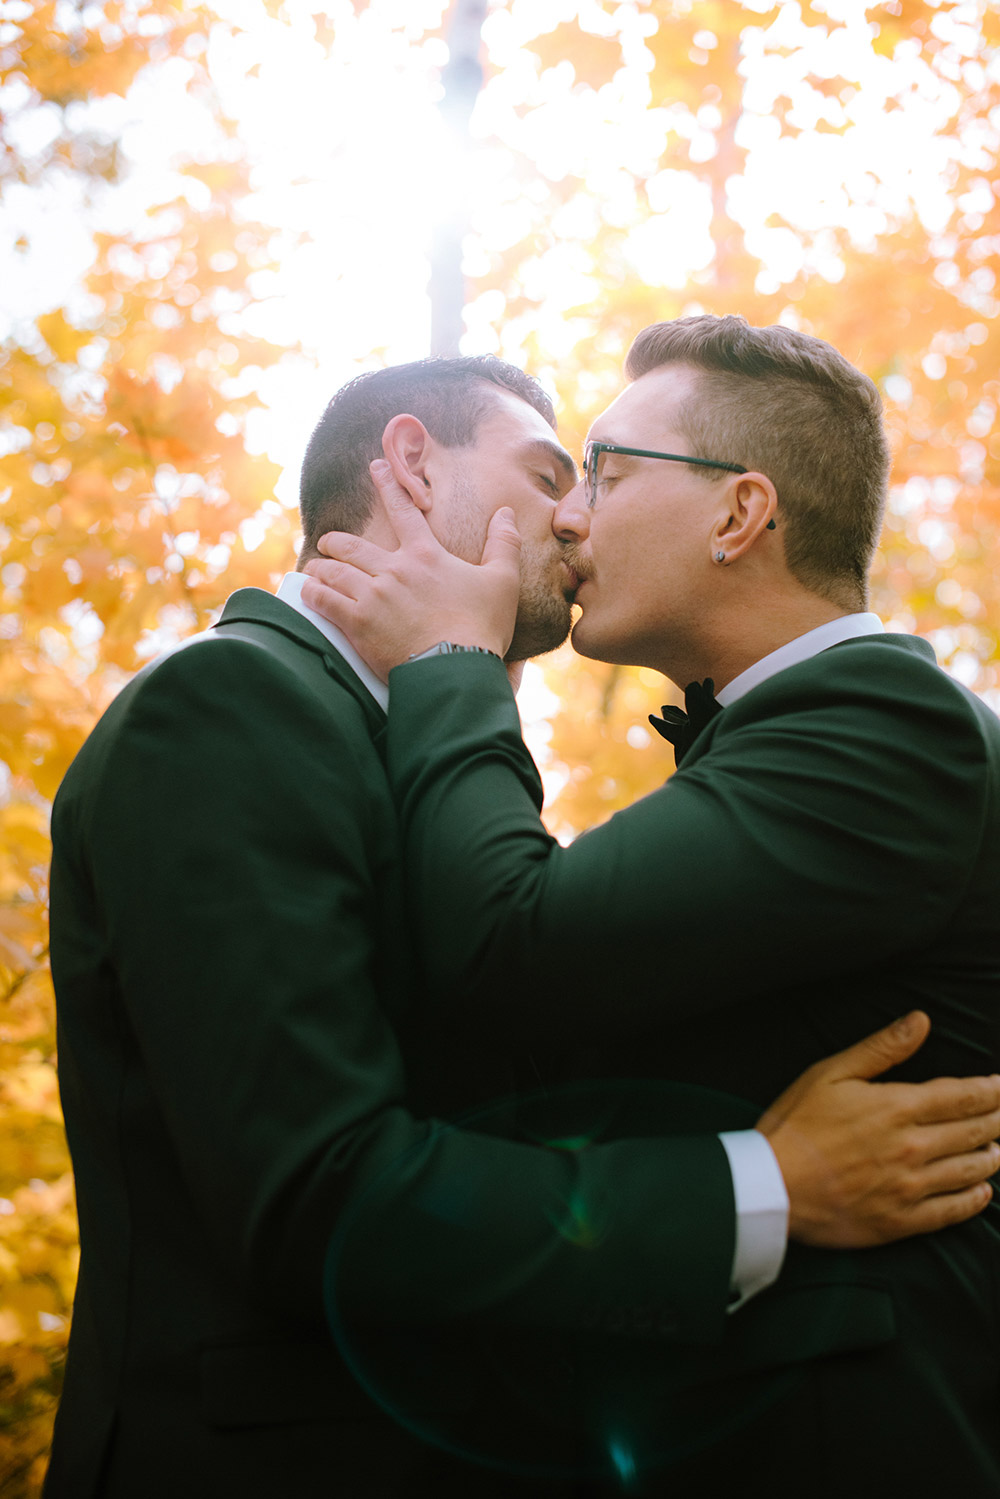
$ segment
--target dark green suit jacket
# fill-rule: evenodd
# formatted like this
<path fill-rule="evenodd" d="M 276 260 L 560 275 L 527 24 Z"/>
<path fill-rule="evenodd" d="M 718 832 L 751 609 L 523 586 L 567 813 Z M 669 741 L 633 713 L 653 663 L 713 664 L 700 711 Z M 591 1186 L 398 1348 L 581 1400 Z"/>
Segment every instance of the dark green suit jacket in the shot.
<path fill-rule="evenodd" d="M 978 700 L 939 670 L 925 642 L 888 634 L 844 643 L 768 679 L 711 721 L 666 786 L 563 849 L 546 834 L 537 817 L 540 790 L 502 667 L 487 657 L 458 656 L 408 665 L 393 673 L 388 765 L 402 813 L 413 899 L 419 904 L 432 995 L 453 1024 L 513 1049 L 529 1047 L 543 1076 L 555 1081 L 590 1075 L 711 1083 L 764 1105 L 807 1065 L 918 1005 L 932 1016 L 932 1037 L 906 1071 L 913 1077 L 1000 1071 L 1000 723 Z M 802 1361 L 786 1397 L 709 1457 L 673 1474 L 671 1493 L 693 1492 L 736 1467 L 783 1493 L 809 1463 L 809 1494 L 1000 1494 L 1000 1216 L 995 1206 L 966 1226 L 877 1251 L 839 1256 L 793 1251 L 779 1284 L 733 1318 L 714 1369 L 760 1382 L 772 1333 L 773 1366 Z M 824 1347 L 823 1321 L 851 1281 L 887 1298 L 868 1320 L 871 1347 L 862 1353 Z"/>
<path fill-rule="evenodd" d="M 64 1392 L 47 1489 L 50 1499 L 294 1494 L 297 1499 L 438 1494 L 474 1493 L 517 1493 L 514 1478 L 469 1468 L 442 1449 L 488 1451 L 491 1414 L 506 1422 L 497 1388 L 511 1385 L 507 1329 L 533 1340 L 532 1379 L 548 1388 L 551 1351 L 607 1327 L 661 1344 L 710 1345 L 722 1339 L 734 1241 L 729 1169 L 709 1119 L 692 1138 L 551 1149 L 533 1145 L 510 1108 L 491 1102 L 513 1091 L 512 1067 L 434 1016 L 415 984 L 396 828 L 383 761 L 384 715 L 326 639 L 293 609 L 249 589 L 232 597 L 218 626 L 149 667 L 120 693 L 69 770 L 53 810 L 52 957 L 58 1004 L 60 1081 L 78 1188 L 82 1257 Z M 332 1236 L 326 1291 L 339 1345 L 329 1336 L 322 1269 Z M 460 1132 L 439 1122 L 472 1111 L 480 1123 Z M 545 1458 L 544 1417 L 535 1436 Z"/>

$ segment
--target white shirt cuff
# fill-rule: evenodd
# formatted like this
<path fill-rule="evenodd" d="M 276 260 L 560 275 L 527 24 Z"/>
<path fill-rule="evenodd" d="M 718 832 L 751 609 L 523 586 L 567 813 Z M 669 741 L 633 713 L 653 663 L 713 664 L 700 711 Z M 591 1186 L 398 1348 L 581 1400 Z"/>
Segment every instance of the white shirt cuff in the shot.
<path fill-rule="evenodd" d="M 731 1302 L 728 1309 L 731 1313 L 778 1278 L 787 1244 L 789 1201 L 781 1171 L 770 1143 L 757 1129 L 721 1133 L 719 1138 L 727 1154 L 732 1174 L 736 1216 L 735 1248 L 731 1280 Z"/>

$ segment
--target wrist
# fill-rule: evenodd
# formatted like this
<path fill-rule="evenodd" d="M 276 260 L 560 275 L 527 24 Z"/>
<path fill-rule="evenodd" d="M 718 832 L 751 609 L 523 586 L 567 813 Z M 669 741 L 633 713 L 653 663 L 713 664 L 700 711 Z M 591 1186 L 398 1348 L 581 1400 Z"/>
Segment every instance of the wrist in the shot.
<path fill-rule="evenodd" d="M 818 1164 L 814 1153 L 796 1132 L 779 1127 L 772 1131 L 762 1131 L 770 1146 L 787 1195 L 788 1204 L 787 1237 L 808 1242 L 815 1227 L 812 1198 L 812 1192 Z"/>

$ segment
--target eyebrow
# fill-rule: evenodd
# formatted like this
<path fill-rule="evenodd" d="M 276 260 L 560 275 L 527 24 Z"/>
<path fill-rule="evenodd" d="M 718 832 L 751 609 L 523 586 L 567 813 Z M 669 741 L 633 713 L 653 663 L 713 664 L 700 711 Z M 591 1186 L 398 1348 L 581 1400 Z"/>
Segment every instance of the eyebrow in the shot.
<path fill-rule="evenodd" d="M 576 483 L 578 479 L 578 472 L 576 464 L 571 455 L 560 444 L 542 439 L 527 442 L 520 450 L 522 455 L 526 457 L 533 455 L 543 456 L 553 460 L 569 479 Z"/>

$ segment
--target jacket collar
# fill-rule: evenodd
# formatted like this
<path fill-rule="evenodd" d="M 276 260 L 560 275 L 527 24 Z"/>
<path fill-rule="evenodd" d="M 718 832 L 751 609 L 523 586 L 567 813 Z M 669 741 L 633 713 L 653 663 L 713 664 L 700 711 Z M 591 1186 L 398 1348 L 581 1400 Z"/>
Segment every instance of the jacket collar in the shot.
<path fill-rule="evenodd" d="M 320 631 L 295 609 L 264 590 L 248 587 L 236 591 L 227 601 L 215 628 L 246 622 L 268 627 L 321 657 L 328 672 L 359 701 L 375 732 L 384 731 L 386 719 L 384 712 L 361 682 L 355 672 Z"/>
<path fill-rule="evenodd" d="M 811 661 L 818 666 L 824 656 L 832 652 L 850 650 L 860 644 L 889 652 L 905 652 L 919 656 L 937 666 L 935 652 L 929 642 L 920 637 L 888 631 L 883 632 L 865 636 L 855 635 L 834 641 L 808 657 L 795 663 L 796 667 L 808 666 Z M 719 725 L 726 716 L 722 713 L 716 713 L 708 721 L 685 752 L 684 768 L 688 769 L 699 758 L 709 750 Z M 779 684 L 786 670 L 793 669 L 786 666 L 756 685 L 761 688 Z M 741 696 L 749 697 L 749 691 Z M 754 698 L 756 704 L 760 699 Z"/>

